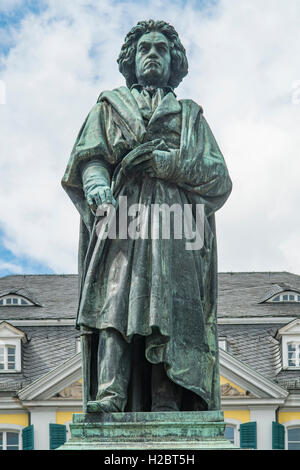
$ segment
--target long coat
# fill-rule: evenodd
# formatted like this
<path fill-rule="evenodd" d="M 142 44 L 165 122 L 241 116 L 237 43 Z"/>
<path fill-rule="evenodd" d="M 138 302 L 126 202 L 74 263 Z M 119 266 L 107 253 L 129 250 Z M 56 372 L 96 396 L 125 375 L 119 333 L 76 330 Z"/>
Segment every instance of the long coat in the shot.
<path fill-rule="evenodd" d="M 138 103 L 128 88 L 122 87 L 111 91 L 103 92 L 82 126 L 71 155 L 62 183 L 80 213 L 81 221 L 79 256 L 80 297 L 76 325 L 95 329 L 116 328 L 129 343 L 135 335 L 145 336 L 145 357 L 152 364 L 164 362 L 166 372 L 171 380 L 201 398 L 207 409 L 220 409 L 217 325 L 217 261 L 215 219 L 214 214 L 225 202 L 231 191 L 231 183 L 223 156 L 203 115 L 202 108 L 191 100 L 177 101 L 173 93 L 167 93 L 146 125 Z M 95 235 L 95 218 L 85 200 L 80 172 L 84 161 L 97 160 L 103 161 L 118 183 L 114 192 L 114 197 L 126 196 L 128 205 L 139 203 L 150 209 L 151 204 L 189 205 L 203 204 L 205 209 L 204 226 L 204 246 L 199 250 L 186 250 L 186 239 L 121 239 L 97 241 Z M 176 159 L 170 181 L 154 178 L 141 173 L 127 176 L 122 173 L 120 163 L 129 152 L 143 143 L 162 137 L 169 147 L 175 150 Z M 150 210 L 143 215 L 144 222 L 150 221 Z"/>

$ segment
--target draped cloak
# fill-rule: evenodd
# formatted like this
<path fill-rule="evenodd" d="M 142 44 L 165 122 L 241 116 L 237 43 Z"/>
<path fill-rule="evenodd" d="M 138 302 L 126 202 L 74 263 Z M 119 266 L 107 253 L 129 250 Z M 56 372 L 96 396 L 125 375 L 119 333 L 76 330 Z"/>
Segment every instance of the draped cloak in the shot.
<path fill-rule="evenodd" d="M 101 93 L 96 104 L 87 117 L 78 135 L 61 183 L 81 215 L 79 250 L 79 269 L 80 291 L 77 321 L 77 327 L 83 326 L 95 330 L 114 328 L 119 331 L 126 341 L 131 342 L 134 335 L 142 335 L 145 339 L 145 357 L 151 364 L 163 363 L 168 377 L 180 386 L 200 397 L 208 410 L 220 409 L 219 372 L 217 326 L 217 261 L 215 219 L 214 213 L 224 204 L 231 191 L 231 182 L 223 156 L 203 115 L 202 108 L 190 99 L 177 101 L 173 93 L 167 93 L 150 118 L 148 123 L 144 120 L 134 95 L 126 86 Z M 90 160 L 99 160 L 106 166 L 115 181 L 114 197 L 126 196 L 128 205 L 141 203 L 148 209 L 153 204 L 178 204 L 182 207 L 189 203 L 194 209 L 198 203 L 205 207 L 204 227 L 204 245 L 199 250 L 186 250 L 186 239 L 165 239 L 137 238 L 96 240 L 95 233 L 96 220 L 86 201 L 82 186 L 81 171 L 82 165 Z M 170 149 L 176 150 L 173 165 L 173 171 L 168 180 L 152 178 L 141 172 L 129 176 L 122 173 L 120 164 L 129 152 L 143 143 L 162 137 Z M 148 210 L 143 214 L 144 222 L 153 222 L 153 215 Z"/>

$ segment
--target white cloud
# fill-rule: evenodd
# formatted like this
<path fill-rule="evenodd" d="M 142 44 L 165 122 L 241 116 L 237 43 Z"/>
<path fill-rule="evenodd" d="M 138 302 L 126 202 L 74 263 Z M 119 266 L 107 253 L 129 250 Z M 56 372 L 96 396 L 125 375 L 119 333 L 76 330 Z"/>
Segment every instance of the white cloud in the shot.
<path fill-rule="evenodd" d="M 178 31 L 189 55 L 190 73 L 176 92 L 179 98 L 191 98 L 203 105 L 206 117 L 225 156 L 234 184 L 234 190 L 226 205 L 217 215 L 218 226 L 219 268 L 223 270 L 289 270 L 300 273 L 300 258 L 294 255 L 300 235 L 299 210 L 299 123 L 300 105 L 296 105 L 293 84 L 300 79 L 300 48 L 299 33 L 300 5 L 298 0 L 241 0 L 237 2 L 223 0 L 208 14 L 196 9 L 195 2 L 188 1 L 185 6 L 171 0 L 142 3 L 101 0 L 48 0 L 49 8 L 38 16 L 29 15 L 24 19 L 20 29 L 14 33 L 15 46 L 5 60 L 1 78 L 6 83 L 6 105 L 0 106 L 1 137 L 0 142 L 1 198 L 0 217 L 6 245 L 15 255 L 31 257 L 57 272 L 76 272 L 76 254 L 78 239 L 78 215 L 59 184 L 77 133 L 85 117 L 101 90 L 118 86 L 125 82 L 117 70 L 116 58 L 125 35 L 138 20 L 151 17 L 169 21 Z"/>
<path fill-rule="evenodd" d="M 6 271 L 10 273 L 17 274 L 22 274 L 23 270 L 22 267 L 16 264 L 12 263 L 4 262 L 0 262 L 0 271 Z"/>

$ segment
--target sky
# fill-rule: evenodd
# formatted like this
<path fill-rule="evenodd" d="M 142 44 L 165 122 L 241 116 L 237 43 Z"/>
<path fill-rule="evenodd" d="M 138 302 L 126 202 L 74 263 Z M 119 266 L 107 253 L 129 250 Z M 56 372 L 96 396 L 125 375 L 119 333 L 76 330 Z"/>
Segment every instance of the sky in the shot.
<path fill-rule="evenodd" d="M 225 205 L 217 214 L 218 263 L 220 272 L 287 271 L 300 274 L 300 213 L 299 209 L 300 147 L 300 4 L 299 0 L 184 0 L 145 1 L 109 0 L 0 0 L 0 276 L 11 274 L 76 273 L 79 224 L 79 216 L 60 184 L 71 150 L 81 125 L 101 91 L 124 85 L 124 79 L 119 73 L 116 61 L 126 33 L 141 19 L 164 19 L 175 27 L 187 52 L 189 63 L 189 74 L 176 90 L 178 99 L 192 99 L 203 106 L 205 116 L 224 155 L 233 183 L 233 192 Z"/>

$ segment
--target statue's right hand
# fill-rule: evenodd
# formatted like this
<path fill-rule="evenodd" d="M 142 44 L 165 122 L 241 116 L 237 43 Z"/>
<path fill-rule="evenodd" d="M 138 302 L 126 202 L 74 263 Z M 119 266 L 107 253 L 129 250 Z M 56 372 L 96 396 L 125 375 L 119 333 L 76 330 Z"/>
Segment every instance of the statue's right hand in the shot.
<path fill-rule="evenodd" d="M 89 187 L 89 188 L 85 190 L 86 199 L 90 207 L 94 208 L 93 209 L 97 208 L 101 205 L 106 204 L 111 204 L 116 207 L 116 201 L 113 196 L 111 190 L 111 189 L 108 185 L 104 185 L 96 184 Z"/>

